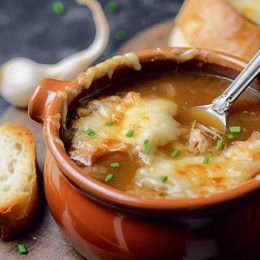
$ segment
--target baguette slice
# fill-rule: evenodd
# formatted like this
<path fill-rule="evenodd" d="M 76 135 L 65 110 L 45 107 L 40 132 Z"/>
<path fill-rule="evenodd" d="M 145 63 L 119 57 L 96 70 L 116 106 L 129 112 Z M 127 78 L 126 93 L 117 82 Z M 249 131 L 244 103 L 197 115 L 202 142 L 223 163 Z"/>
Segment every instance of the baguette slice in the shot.
<path fill-rule="evenodd" d="M 25 229 L 32 217 L 35 210 L 38 199 L 38 193 L 36 167 L 35 146 L 32 134 L 30 130 L 21 125 L 17 125 L 12 123 L 6 123 L 0 127 L 0 238 L 4 240 L 14 239 L 18 235 Z"/>

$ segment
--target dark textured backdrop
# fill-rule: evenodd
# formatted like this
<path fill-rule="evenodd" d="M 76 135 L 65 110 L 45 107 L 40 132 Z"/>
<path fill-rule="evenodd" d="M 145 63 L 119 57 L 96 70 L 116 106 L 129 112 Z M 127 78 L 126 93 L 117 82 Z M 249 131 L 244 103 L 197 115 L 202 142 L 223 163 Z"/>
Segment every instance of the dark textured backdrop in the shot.
<path fill-rule="evenodd" d="M 88 9 L 82 6 L 77 5 L 76 0 L 63 0 L 66 7 L 66 11 L 64 15 L 60 16 L 55 15 L 52 10 L 52 4 L 55 0 L 0 0 L 0 65 L 12 57 L 22 56 L 32 58 L 39 62 L 46 63 L 54 63 L 73 52 L 86 48 L 90 43 L 94 36 L 94 30 L 92 18 Z M 139 31 L 153 24 L 171 17 L 174 17 L 180 6 L 183 0 L 117 0 L 119 7 L 118 12 L 111 14 L 106 12 L 111 28 L 111 37 L 109 46 L 101 59 L 105 58 L 112 54 L 122 43 L 115 39 L 115 32 L 118 30 L 125 30 L 129 39 Z M 98 0 L 104 7 L 108 0 Z"/>

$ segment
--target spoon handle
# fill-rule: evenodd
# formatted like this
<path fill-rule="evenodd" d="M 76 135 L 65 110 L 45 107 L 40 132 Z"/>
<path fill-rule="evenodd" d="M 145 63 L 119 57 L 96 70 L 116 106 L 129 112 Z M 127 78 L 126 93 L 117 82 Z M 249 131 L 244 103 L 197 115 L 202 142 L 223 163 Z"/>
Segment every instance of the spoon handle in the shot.
<path fill-rule="evenodd" d="M 220 114 L 224 114 L 230 107 L 233 103 L 248 86 L 253 80 L 260 72 L 260 51 L 257 52 L 257 53 L 244 69 L 238 76 L 231 84 L 220 96 L 213 100 L 212 105 L 212 109 L 219 113 Z"/>

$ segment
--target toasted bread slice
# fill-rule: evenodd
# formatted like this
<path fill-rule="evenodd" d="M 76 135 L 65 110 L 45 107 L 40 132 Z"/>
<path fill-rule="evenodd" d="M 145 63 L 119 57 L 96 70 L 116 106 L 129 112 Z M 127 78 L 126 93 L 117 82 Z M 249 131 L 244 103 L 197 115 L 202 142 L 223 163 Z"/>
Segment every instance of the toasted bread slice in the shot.
<path fill-rule="evenodd" d="M 23 126 L 10 123 L 6 123 L 0 127 L 0 238 L 4 240 L 9 240 L 14 238 L 25 229 L 32 217 L 35 210 L 38 198 L 37 177 L 36 170 L 35 145 L 31 131 Z"/>
<path fill-rule="evenodd" d="M 230 53 L 250 61 L 260 48 L 260 9 L 259 0 L 217 0 L 186 0 L 183 5 L 175 20 L 174 28 L 169 38 L 169 46 L 180 47 L 189 46 L 210 49 Z"/>

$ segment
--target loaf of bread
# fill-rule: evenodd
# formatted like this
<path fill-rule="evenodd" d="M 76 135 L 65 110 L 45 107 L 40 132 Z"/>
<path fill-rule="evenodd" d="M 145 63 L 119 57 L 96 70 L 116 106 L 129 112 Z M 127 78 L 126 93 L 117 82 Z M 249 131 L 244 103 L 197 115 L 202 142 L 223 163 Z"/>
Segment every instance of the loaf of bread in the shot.
<path fill-rule="evenodd" d="M 28 225 L 34 213 L 38 199 L 37 177 L 36 170 L 35 145 L 31 131 L 23 126 L 10 123 L 6 123 L 0 127 L 0 237 L 4 240 L 9 240 L 14 238 L 22 232 Z"/>
<path fill-rule="evenodd" d="M 260 0 L 190 0 L 186 0 L 183 5 L 175 21 L 174 27 L 169 38 L 169 45 L 176 47 L 198 47 L 216 50 L 229 53 L 243 58 L 249 60 L 253 57 L 260 48 Z"/>

